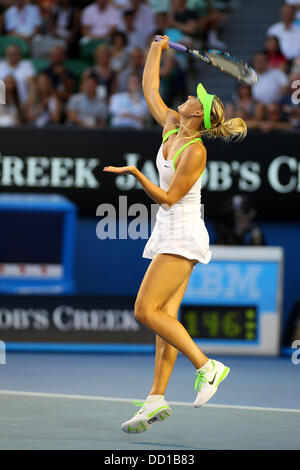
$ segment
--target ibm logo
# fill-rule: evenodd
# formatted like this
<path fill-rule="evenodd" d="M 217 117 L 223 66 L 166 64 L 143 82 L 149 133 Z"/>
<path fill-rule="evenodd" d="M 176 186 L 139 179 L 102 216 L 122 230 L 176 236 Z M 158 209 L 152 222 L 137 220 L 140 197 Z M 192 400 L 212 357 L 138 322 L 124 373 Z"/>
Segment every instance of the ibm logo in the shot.
<path fill-rule="evenodd" d="M 2 80 L 0 80 L 0 104 L 6 104 L 6 86 L 4 81 Z"/>
<path fill-rule="evenodd" d="M 0 341 L 0 365 L 2 365 L 6 364 L 6 348 L 5 343 L 4 341 Z"/>

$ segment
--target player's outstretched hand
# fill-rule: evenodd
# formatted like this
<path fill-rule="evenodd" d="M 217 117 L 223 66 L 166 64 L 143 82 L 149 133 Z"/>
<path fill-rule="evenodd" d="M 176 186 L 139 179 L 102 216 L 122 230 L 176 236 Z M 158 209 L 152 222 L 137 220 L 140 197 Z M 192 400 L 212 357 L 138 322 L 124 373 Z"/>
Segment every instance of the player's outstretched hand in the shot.
<path fill-rule="evenodd" d="M 137 167 L 131 166 L 118 167 L 112 166 L 106 166 L 108 167 L 104 167 L 103 170 L 105 172 L 109 172 L 119 174 L 132 174 L 136 168 Z"/>

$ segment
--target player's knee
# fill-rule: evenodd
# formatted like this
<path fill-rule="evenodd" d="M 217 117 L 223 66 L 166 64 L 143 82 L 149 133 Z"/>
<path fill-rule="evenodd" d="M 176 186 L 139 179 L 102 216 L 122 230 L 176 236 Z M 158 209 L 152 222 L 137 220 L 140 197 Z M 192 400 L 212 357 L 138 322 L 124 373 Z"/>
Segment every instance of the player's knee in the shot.
<path fill-rule="evenodd" d="M 143 300 L 136 300 L 134 308 L 134 313 L 135 317 L 139 322 L 143 324 L 147 324 L 149 322 L 150 312 L 149 308 Z"/>

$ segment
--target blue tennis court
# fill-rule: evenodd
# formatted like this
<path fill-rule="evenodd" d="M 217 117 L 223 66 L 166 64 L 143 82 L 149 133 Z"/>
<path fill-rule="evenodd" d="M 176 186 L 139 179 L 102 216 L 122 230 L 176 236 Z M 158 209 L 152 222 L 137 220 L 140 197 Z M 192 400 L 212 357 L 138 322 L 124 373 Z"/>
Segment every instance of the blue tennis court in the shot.
<path fill-rule="evenodd" d="M 0 2 L 0 450 L 92 450 L 137 452 L 224 450 L 300 450 L 300 241 L 299 195 L 300 191 L 300 0 L 8 0 Z M 196 452 L 202 465 L 203 453 Z"/>
<path fill-rule="evenodd" d="M 123 355 L 8 353 L 7 364 L 0 367 L 1 381 L 0 400 L 1 406 L 0 449 L 79 449 L 160 450 L 263 449 L 300 449 L 299 429 L 300 415 L 300 402 L 299 395 L 300 379 L 299 366 L 293 364 L 289 358 L 260 358 L 215 357 L 231 367 L 231 372 L 210 402 L 200 409 L 193 408 L 194 392 L 193 369 L 184 357 L 178 357 L 168 388 L 167 398 L 174 412 L 168 422 L 155 424 L 145 434 L 129 435 L 122 432 L 120 425 L 136 411 L 132 401 L 144 399 L 151 384 L 153 373 L 153 355 Z"/>

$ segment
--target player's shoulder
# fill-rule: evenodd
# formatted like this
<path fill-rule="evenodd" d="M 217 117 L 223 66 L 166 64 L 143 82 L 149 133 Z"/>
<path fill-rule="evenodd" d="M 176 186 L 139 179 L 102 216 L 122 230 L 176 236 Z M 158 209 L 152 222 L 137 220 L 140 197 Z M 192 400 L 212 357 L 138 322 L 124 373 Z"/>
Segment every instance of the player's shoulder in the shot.
<path fill-rule="evenodd" d="M 206 157 L 207 152 L 206 148 L 202 140 L 202 139 L 195 142 L 187 147 L 187 150 L 189 150 L 189 153 L 195 156 L 195 158 L 203 157 L 204 154 Z"/>
<path fill-rule="evenodd" d="M 207 152 L 206 148 L 203 143 L 202 140 L 200 140 L 186 147 L 185 151 L 182 156 L 182 161 L 190 162 L 188 163 L 191 165 L 196 166 L 201 165 L 203 164 L 203 160 L 206 161 L 207 156 Z"/>

